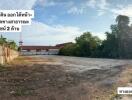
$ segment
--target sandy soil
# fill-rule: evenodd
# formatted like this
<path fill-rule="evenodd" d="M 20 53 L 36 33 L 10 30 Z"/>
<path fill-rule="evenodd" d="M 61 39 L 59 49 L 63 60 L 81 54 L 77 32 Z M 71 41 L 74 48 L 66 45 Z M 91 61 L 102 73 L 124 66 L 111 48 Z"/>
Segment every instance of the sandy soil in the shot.
<path fill-rule="evenodd" d="M 74 57 L 52 56 L 26 56 L 24 57 L 20 57 L 16 59 L 12 62 L 8 64 L 3 67 L 0 67 L 0 100 L 131 100 L 132 98 L 131 96 L 123 95 L 118 95 L 116 92 L 117 87 L 122 86 L 131 86 L 132 82 L 132 61 L 130 60 L 124 60 L 102 59 L 86 58 Z"/>

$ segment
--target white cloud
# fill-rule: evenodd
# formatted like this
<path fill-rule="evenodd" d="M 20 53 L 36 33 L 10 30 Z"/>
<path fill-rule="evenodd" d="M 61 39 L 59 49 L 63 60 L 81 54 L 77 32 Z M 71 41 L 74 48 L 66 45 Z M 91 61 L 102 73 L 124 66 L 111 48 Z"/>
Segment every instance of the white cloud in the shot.
<path fill-rule="evenodd" d="M 20 10 L 27 9 L 25 10 L 29 9 L 33 9 L 32 8 L 34 5 L 36 1 L 37 0 L 0 0 L 0 9 L 3 10 L 17 10 L 15 9 L 19 10 L 20 8 Z M 19 38 L 19 33 L 0 33 L 1 34 L 2 34 L 6 37 L 11 40 L 15 40 L 18 44 Z"/>
<path fill-rule="evenodd" d="M 92 32 L 93 37 L 94 36 L 97 36 L 101 39 L 103 40 L 106 39 L 106 34 L 105 36 L 104 32 Z"/>
<path fill-rule="evenodd" d="M 86 2 L 86 5 L 92 8 L 95 8 L 96 6 L 96 2 L 97 4 L 96 0 L 88 0 L 90 1 Z"/>
<path fill-rule="evenodd" d="M 110 5 L 107 1 L 108 0 L 100 0 L 97 4 L 97 8 L 98 8 L 100 9 L 96 11 L 98 11 L 98 16 L 101 16 L 105 14 L 109 8 L 109 4 Z"/>
<path fill-rule="evenodd" d="M 73 15 L 77 14 L 77 15 L 85 13 L 86 10 L 87 12 L 88 7 L 94 8 L 99 10 L 96 10 L 100 12 L 98 12 L 99 14 L 98 15 L 100 16 L 104 14 L 104 13 L 101 12 L 105 12 L 106 9 L 108 9 L 109 3 L 108 4 L 107 0 L 87 0 L 86 2 L 84 1 L 79 4 L 75 3 L 77 2 L 69 1 L 62 1 L 48 0 L 38 0 L 37 4 L 38 4 L 45 7 L 57 6 L 61 6 L 66 7 L 68 15 L 69 14 L 73 14 Z"/>
<path fill-rule="evenodd" d="M 26 26 L 22 27 L 22 33 L 21 31 L 22 37 L 22 39 L 24 43 L 24 45 L 55 45 L 61 43 L 70 42 L 74 42 L 75 38 L 79 36 L 85 32 L 86 32 L 86 30 L 82 30 L 78 27 L 72 26 L 54 25 L 52 26 L 39 22 L 35 21 L 33 21 L 31 25 L 32 26 Z M 8 33 L 4 33 L 4 36 L 8 38 L 9 39 L 14 40 L 18 42 L 19 40 L 19 33 L 12 33 L 14 34 Z M 91 32 L 93 36 L 97 36 L 102 39 L 105 39 L 105 36 L 103 32 L 102 33 L 100 32 L 95 32 L 91 31 Z"/>
<path fill-rule="evenodd" d="M 50 25 L 51 24 L 59 19 L 58 18 L 58 17 L 54 15 L 52 15 L 48 18 L 50 19 L 47 19 L 47 21 Z"/>
<path fill-rule="evenodd" d="M 25 44 L 36 44 L 40 45 L 42 44 L 47 45 L 66 42 L 73 41 L 75 37 L 81 34 L 82 32 L 78 27 L 68 26 L 56 25 L 50 26 L 46 24 L 39 22 L 35 21 L 34 20 L 30 26 L 23 26 L 22 29 L 22 37 Z M 31 9 L 34 5 L 36 1 L 37 0 L 5 0 L 1 0 L 0 7 L 0 9 Z M 12 34 L 8 33 L 4 33 L 4 37 L 5 35 L 8 39 L 12 39 L 18 42 L 19 40 L 19 33 L 14 33 Z"/>
<path fill-rule="evenodd" d="M 23 38 L 24 44 L 31 45 L 54 45 L 58 43 L 60 43 L 74 41 L 74 40 L 76 37 L 81 35 L 85 30 L 81 30 L 79 27 L 71 26 L 55 25 L 51 26 L 40 22 L 34 21 L 33 21 L 31 25 L 32 26 L 26 26 L 22 27 L 22 33 L 21 31 Z M 4 0 L 0 0 L 1 1 L 0 5 L 0 9 L 31 9 L 34 5 L 36 1 L 37 0 Z M 72 6 L 71 12 L 68 13 L 75 13 L 79 14 L 83 13 L 84 9 L 84 7 L 82 6 L 78 8 Z M 19 41 L 19 34 L 17 33 L 10 34 L 8 33 L 4 33 L 4 35 L 10 39 L 12 39 L 18 41 Z M 98 36 L 102 38 L 103 37 L 102 34 L 97 33 L 99 34 L 93 32 L 93 34 Z M 73 5 L 72 2 L 69 6 Z M 54 4 L 53 2 L 52 5 Z"/>
<path fill-rule="evenodd" d="M 59 0 L 61 1 L 53 0 L 37 0 L 37 4 L 41 6 L 46 7 L 58 6 L 69 7 L 73 5 L 75 3 L 72 1 L 65 1 L 61 0 L 63 1 Z"/>
<path fill-rule="evenodd" d="M 130 5 L 126 6 L 122 7 L 122 6 L 118 8 L 113 9 L 111 10 L 114 14 L 119 15 L 126 15 L 130 17 L 132 17 L 132 5 Z"/>
<path fill-rule="evenodd" d="M 6 10 L 10 9 L 8 10 L 13 9 L 11 10 L 16 9 L 31 9 L 34 5 L 36 1 L 37 0 L 0 0 L 0 9 L 8 9 Z"/>
<path fill-rule="evenodd" d="M 90 0 L 86 2 L 86 5 L 92 8 L 94 8 L 105 9 L 103 10 L 107 9 L 108 5 L 109 7 L 109 2 L 108 4 L 107 0 Z"/>
<path fill-rule="evenodd" d="M 69 15 L 70 14 L 82 14 L 84 10 L 83 8 L 78 8 L 75 6 L 74 6 L 72 7 L 68 10 Z"/>
<path fill-rule="evenodd" d="M 42 6 L 47 7 L 54 6 L 58 4 L 59 3 L 53 2 L 55 1 L 43 0 L 38 0 L 37 3 Z"/>
<path fill-rule="evenodd" d="M 71 26 L 66 26 L 58 25 L 50 26 L 40 22 L 34 21 L 33 22 L 31 26 L 27 26 L 22 28 L 23 39 L 25 44 L 29 44 L 29 45 L 33 43 L 34 40 L 35 41 L 37 42 L 34 42 L 34 44 L 39 45 L 54 45 L 58 43 L 68 42 L 70 41 L 74 41 L 75 37 L 79 36 L 83 32 L 80 28 Z"/>
<path fill-rule="evenodd" d="M 102 14 L 106 14 L 105 13 L 109 7 L 110 4 L 109 4 L 107 0 L 88 0 L 88 1 L 80 3 L 80 5 L 75 5 L 77 4 L 73 3 L 68 11 L 69 14 L 82 14 L 86 11 L 88 11 L 86 10 L 90 8 L 89 7 L 97 10 L 99 16 L 104 15 Z"/>
<path fill-rule="evenodd" d="M 50 26 L 46 24 L 40 22 L 34 21 L 33 21 L 32 25 L 27 27 L 23 27 L 22 31 L 24 43 L 28 45 L 33 45 L 31 44 L 38 45 L 54 45 L 60 43 L 70 42 L 74 42 L 75 38 L 79 36 L 85 32 L 87 31 L 85 30 L 81 30 L 79 27 L 71 26 L 56 25 Z M 104 33 L 99 32 L 97 33 L 98 32 L 93 32 L 91 33 L 95 36 L 97 36 L 102 39 L 105 39 L 105 37 Z"/>
<path fill-rule="evenodd" d="M 98 16 L 101 16 L 105 14 L 107 12 L 103 10 L 98 10 Z"/>
<path fill-rule="evenodd" d="M 107 0 L 100 0 L 100 1 L 97 6 L 101 9 L 103 10 L 108 9 L 109 3 L 108 4 Z"/>

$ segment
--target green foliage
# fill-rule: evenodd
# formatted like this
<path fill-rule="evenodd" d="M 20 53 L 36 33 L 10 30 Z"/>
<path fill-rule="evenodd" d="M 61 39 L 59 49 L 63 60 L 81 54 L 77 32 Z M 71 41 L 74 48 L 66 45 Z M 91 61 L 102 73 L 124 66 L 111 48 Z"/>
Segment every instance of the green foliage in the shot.
<path fill-rule="evenodd" d="M 76 55 L 75 52 L 77 47 L 76 44 L 68 44 L 66 45 L 62 48 L 60 49 L 59 54 L 62 55 L 68 56 L 72 56 Z"/>
<path fill-rule="evenodd" d="M 92 36 L 90 32 L 85 32 L 84 34 L 79 37 L 76 38 L 76 43 L 78 48 L 77 49 L 78 53 L 77 56 L 79 56 L 88 57 L 93 55 L 93 50 L 94 52 L 97 48 L 99 44 L 100 46 L 101 42 L 101 41 L 98 37 Z"/>
<path fill-rule="evenodd" d="M 129 25 L 129 21 L 130 23 L 129 18 L 128 16 L 120 15 L 119 16 L 118 15 L 116 19 L 118 30 L 118 40 L 119 54 L 119 58 L 132 58 L 132 46 L 131 45 L 132 41 L 131 37 L 132 31 L 131 27 Z"/>
<path fill-rule="evenodd" d="M 75 39 L 76 43 L 71 45 L 69 45 L 63 46 L 65 47 L 61 49 L 60 52 L 61 55 L 75 56 L 90 57 L 94 57 L 111 58 L 132 58 L 132 45 L 131 47 L 132 39 L 128 37 L 132 32 L 132 30 L 130 26 L 129 25 L 129 16 L 119 15 L 116 19 L 117 24 L 113 25 L 111 25 L 111 32 L 106 32 L 106 39 L 102 41 L 97 37 L 93 36 L 92 35 L 90 32 L 85 32 L 84 34 L 79 37 L 78 37 Z"/>
<path fill-rule="evenodd" d="M 1 45 L 7 43 L 6 37 L 5 39 L 1 34 L 0 41 L 0 43 Z"/>
<path fill-rule="evenodd" d="M 17 50 L 18 47 L 17 46 L 15 42 L 16 41 L 11 41 L 13 40 L 9 41 L 1 35 L 0 40 L 0 45 L 4 45 L 12 49 Z"/>
<path fill-rule="evenodd" d="M 130 21 L 129 22 L 129 17 L 124 15 L 119 15 L 118 17 L 117 15 L 116 21 L 119 28 L 121 28 L 123 26 L 128 26 L 128 25 Z M 123 27 L 123 29 L 124 29 L 124 28 Z"/>
<path fill-rule="evenodd" d="M 16 41 L 9 41 L 8 44 L 11 49 L 13 49 L 17 50 L 18 47 L 17 46 L 15 42 Z"/>
<path fill-rule="evenodd" d="M 102 46 L 103 46 L 102 48 L 102 52 L 103 56 L 102 54 L 103 57 L 112 58 L 117 58 L 118 56 L 118 41 L 115 34 L 113 33 L 106 32 L 105 35 L 106 33 L 107 39 L 103 41 Z"/>
<path fill-rule="evenodd" d="M 61 55 L 72 56 L 80 56 L 87 57 L 91 56 L 91 58 L 93 54 L 94 56 L 94 52 L 101 43 L 101 41 L 98 37 L 94 36 L 92 36 L 90 32 L 85 32 L 84 34 L 79 37 L 76 38 L 76 44 L 69 44 L 65 46 L 61 49 L 59 54 Z"/>

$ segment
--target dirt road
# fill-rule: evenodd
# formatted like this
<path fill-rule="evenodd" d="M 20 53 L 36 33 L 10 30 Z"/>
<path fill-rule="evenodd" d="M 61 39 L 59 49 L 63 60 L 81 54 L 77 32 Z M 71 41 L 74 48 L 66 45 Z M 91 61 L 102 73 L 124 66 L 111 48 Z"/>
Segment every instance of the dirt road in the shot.
<path fill-rule="evenodd" d="M 12 62 L 6 65 L 7 66 L 0 67 L 0 100 L 125 100 L 131 100 L 132 98 L 131 96 L 127 96 L 117 95 L 116 91 L 117 87 L 122 86 L 131 86 L 132 82 L 132 61 L 130 60 L 122 60 L 104 59 L 86 58 L 74 57 L 52 56 L 23 56 L 25 57 L 20 57 L 16 59 Z"/>

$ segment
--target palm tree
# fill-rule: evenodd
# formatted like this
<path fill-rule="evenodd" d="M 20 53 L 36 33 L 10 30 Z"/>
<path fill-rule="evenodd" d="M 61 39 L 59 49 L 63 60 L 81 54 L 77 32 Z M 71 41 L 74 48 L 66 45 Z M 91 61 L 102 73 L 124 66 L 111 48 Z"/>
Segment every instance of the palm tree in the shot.
<path fill-rule="evenodd" d="M 118 29 L 119 33 L 118 31 L 118 37 L 117 35 L 118 39 L 118 43 L 119 53 L 120 58 L 124 58 L 127 54 L 127 50 L 128 48 L 126 46 L 126 42 L 129 37 L 128 36 L 129 32 L 130 34 L 129 21 L 129 17 L 124 15 L 120 15 L 118 16 L 117 16 L 116 20 Z"/>
<path fill-rule="evenodd" d="M 128 26 L 129 22 L 129 17 L 124 15 L 119 15 L 118 17 L 117 15 L 116 21 L 119 26 L 121 25 L 126 26 Z"/>

